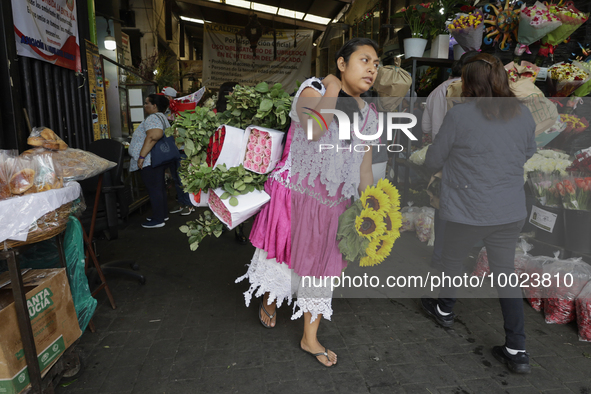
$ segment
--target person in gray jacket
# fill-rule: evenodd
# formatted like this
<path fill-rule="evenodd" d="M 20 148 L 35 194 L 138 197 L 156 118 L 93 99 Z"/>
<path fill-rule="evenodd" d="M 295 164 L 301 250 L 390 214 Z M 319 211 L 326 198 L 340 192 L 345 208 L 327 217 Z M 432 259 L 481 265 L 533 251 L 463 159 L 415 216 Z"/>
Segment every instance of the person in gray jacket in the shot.
<path fill-rule="evenodd" d="M 514 261 L 516 241 L 527 216 L 523 183 L 523 165 L 536 152 L 535 135 L 535 123 L 529 110 L 517 100 L 509 87 L 507 76 L 500 59 L 488 54 L 480 54 L 465 62 L 462 73 L 462 89 L 465 102 L 452 108 L 447 114 L 433 144 L 427 151 L 425 165 L 435 172 L 442 169 L 440 208 L 440 218 L 448 221 L 446 230 L 442 260 L 445 274 L 451 277 L 463 275 L 463 262 L 473 245 L 482 240 L 486 246 L 490 267 L 495 279 L 504 321 L 505 345 L 492 347 L 493 356 L 515 373 L 530 373 L 529 355 L 525 351 L 524 311 L 521 290 L 518 286 L 498 286 L 496 279 L 502 273 L 508 277 L 514 273 Z M 444 282 L 437 299 L 423 298 L 421 304 L 426 313 L 443 327 L 452 327 L 454 320 L 453 307 L 456 301 L 457 288 L 452 283 Z"/>

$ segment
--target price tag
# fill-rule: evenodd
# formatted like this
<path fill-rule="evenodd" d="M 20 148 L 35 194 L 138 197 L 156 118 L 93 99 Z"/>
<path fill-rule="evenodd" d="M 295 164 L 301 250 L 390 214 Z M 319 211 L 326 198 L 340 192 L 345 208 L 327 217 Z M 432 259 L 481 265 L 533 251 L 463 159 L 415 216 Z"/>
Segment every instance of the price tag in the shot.
<path fill-rule="evenodd" d="M 536 81 L 544 81 L 547 79 L 548 69 L 549 68 L 540 68 L 538 73 L 536 77 Z"/>
<path fill-rule="evenodd" d="M 552 233 L 557 219 L 557 215 L 551 212 L 547 211 L 533 205 L 529 221 L 530 223 L 535 226 L 550 233 Z"/>

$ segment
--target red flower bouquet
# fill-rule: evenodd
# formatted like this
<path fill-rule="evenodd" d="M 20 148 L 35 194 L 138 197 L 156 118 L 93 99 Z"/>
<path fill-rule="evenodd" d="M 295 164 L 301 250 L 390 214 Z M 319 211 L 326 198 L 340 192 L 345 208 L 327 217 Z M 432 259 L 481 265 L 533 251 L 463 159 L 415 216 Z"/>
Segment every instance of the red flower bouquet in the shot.
<path fill-rule="evenodd" d="M 490 273 L 490 269 L 488 261 L 487 250 L 486 252 L 486 247 L 483 247 L 480 251 L 478 255 L 476 265 L 474 271 L 472 272 L 472 276 L 482 277 L 487 275 Z"/>
<path fill-rule="evenodd" d="M 562 204 L 565 209 L 591 211 L 591 177 L 570 177 L 557 184 L 557 188 L 561 196 Z"/>
<path fill-rule="evenodd" d="M 577 171 L 582 173 L 591 174 L 591 147 L 586 149 L 582 150 L 575 153 L 575 159 L 570 167 L 567 168 L 567 171 Z"/>

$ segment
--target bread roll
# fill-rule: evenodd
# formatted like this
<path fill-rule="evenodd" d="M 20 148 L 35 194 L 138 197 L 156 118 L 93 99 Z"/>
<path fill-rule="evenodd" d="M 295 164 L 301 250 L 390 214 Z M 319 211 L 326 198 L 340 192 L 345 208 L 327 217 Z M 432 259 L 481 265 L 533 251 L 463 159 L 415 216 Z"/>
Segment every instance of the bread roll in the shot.
<path fill-rule="evenodd" d="M 0 201 L 8 198 L 11 197 L 11 193 L 10 190 L 9 185 L 1 181 L 0 182 Z"/>
<path fill-rule="evenodd" d="M 28 144 L 32 146 L 42 146 L 43 142 L 45 142 L 45 140 L 43 137 L 37 136 L 39 137 L 28 137 L 27 141 L 27 145 Z"/>
<path fill-rule="evenodd" d="M 69 147 L 68 146 L 64 141 L 60 139 L 59 141 L 58 139 L 59 150 L 65 150 Z"/>
<path fill-rule="evenodd" d="M 59 137 L 50 129 L 48 128 L 44 128 L 41 132 L 40 134 L 42 138 L 43 138 L 46 140 L 53 141 L 57 141 Z"/>
<path fill-rule="evenodd" d="M 12 194 L 22 194 L 32 187 L 34 184 L 35 174 L 35 170 L 28 168 L 26 168 L 20 171 L 19 171 L 11 177 L 9 184 Z"/>
<path fill-rule="evenodd" d="M 60 145 L 57 141 L 53 141 L 47 140 L 43 142 L 42 146 L 47 149 L 54 150 L 58 150 L 60 149 Z"/>

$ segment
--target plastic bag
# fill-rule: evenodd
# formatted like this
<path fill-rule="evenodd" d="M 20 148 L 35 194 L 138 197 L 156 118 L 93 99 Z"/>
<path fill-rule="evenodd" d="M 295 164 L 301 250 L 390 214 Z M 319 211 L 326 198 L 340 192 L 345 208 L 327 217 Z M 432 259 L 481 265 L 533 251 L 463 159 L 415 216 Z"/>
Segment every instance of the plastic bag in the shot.
<path fill-rule="evenodd" d="M 50 153 L 53 160 L 62 170 L 64 182 L 84 180 L 100 174 L 116 166 L 117 164 L 102 158 L 92 153 L 77 149 L 69 149 L 61 151 L 49 152 L 40 147 L 23 152 L 22 156 L 32 156 L 46 153 Z"/>
<path fill-rule="evenodd" d="M 36 192 L 42 192 L 47 190 L 63 188 L 63 182 L 61 169 L 53 160 L 51 154 L 46 153 L 33 156 L 33 160 L 35 164 L 36 175 L 34 180 Z"/>
<path fill-rule="evenodd" d="M 575 301 L 576 311 L 579 339 L 581 341 L 591 342 L 591 282 L 588 282 L 578 295 Z"/>
<path fill-rule="evenodd" d="M 544 265 L 553 263 L 553 262 L 558 261 L 557 257 L 553 258 L 544 256 L 530 258 L 525 265 L 525 272 L 529 278 L 527 282 L 522 284 L 524 296 L 535 311 L 542 311 L 544 304 L 544 289 L 542 285 L 542 280 L 544 272 Z"/>
<path fill-rule="evenodd" d="M 427 151 L 430 145 L 428 145 L 416 151 L 414 151 L 410 156 L 408 160 L 417 165 L 423 165 L 425 161 Z"/>
<path fill-rule="evenodd" d="M 428 245 L 432 246 L 434 241 L 434 220 L 435 212 L 434 208 L 428 207 L 422 207 L 420 211 L 416 218 L 415 224 L 416 234 L 418 238 L 421 242 L 425 242 L 429 241 Z"/>
<path fill-rule="evenodd" d="M 9 150 L 0 150 L 0 201 L 11 197 L 12 195 L 10 189 L 9 182 L 13 174 L 13 162 L 16 155 L 16 150 L 7 151 Z"/>
<path fill-rule="evenodd" d="M 27 140 L 27 144 L 37 147 L 42 147 L 46 149 L 53 150 L 65 150 L 69 147 L 65 142 L 50 129 L 46 127 L 42 126 L 33 128 Z"/>
<path fill-rule="evenodd" d="M 15 159 L 12 169 L 13 173 L 9 181 L 10 190 L 12 195 L 19 195 L 28 194 L 36 191 L 34 190 L 35 170 L 35 163 L 31 158 L 25 157 L 19 157 Z"/>
<path fill-rule="evenodd" d="M 399 232 L 410 231 L 415 231 L 415 222 L 417 217 L 420 212 L 420 208 L 414 207 L 412 202 L 408 202 L 408 206 L 401 209 L 402 219 L 402 225 Z"/>
<path fill-rule="evenodd" d="M 527 253 L 534 248 L 532 244 L 527 243 L 525 239 L 521 238 L 520 242 L 518 242 L 518 248 L 515 255 L 514 264 L 516 274 L 521 278 L 521 274 L 525 273 L 527 265 L 530 259 L 535 258 Z"/>
<path fill-rule="evenodd" d="M 591 266 L 581 261 L 581 259 L 570 259 L 568 260 L 559 260 L 551 264 L 544 267 L 544 274 L 549 274 L 551 283 L 548 287 L 544 286 L 544 310 L 546 323 L 551 324 L 566 324 L 576 319 L 576 311 L 575 300 L 583 288 L 591 278 Z"/>

